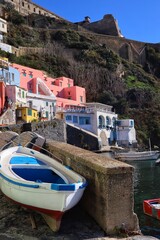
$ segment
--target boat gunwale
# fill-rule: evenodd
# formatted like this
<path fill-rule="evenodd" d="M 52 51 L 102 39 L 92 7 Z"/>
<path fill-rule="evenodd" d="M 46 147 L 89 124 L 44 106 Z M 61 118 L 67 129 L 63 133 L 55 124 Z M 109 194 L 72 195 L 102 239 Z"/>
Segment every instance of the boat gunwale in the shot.
<path fill-rule="evenodd" d="M 63 173 L 60 173 L 60 171 L 56 169 L 56 174 L 58 171 L 58 175 L 61 175 L 66 178 L 68 183 L 63 184 L 59 184 L 50 182 L 51 183 L 43 182 L 38 182 L 38 184 L 34 184 L 37 182 L 33 181 L 30 181 L 26 180 L 18 175 L 19 174 L 14 173 L 12 169 L 12 166 L 19 166 L 20 167 L 22 165 L 18 164 L 9 164 L 9 168 L 7 172 L 7 173 L 11 173 L 13 175 L 6 174 L 6 177 L 4 173 L 2 175 L 3 164 L 1 164 L 0 169 L 0 176 L 4 179 L 12 184 L 24 187 L 33 188 L 39 188 L 43 189 L 45 185 L 46 187 L 48 186 L 51 188 L 45 188 L 45 190 L 64 191 L 71 191 L 76 190 L 81 188 L 85 188 L 87 185 L 87 181 L 80 175 L 76 173 L 73 174 L 81 178 L 81 181 L 69 183 L 69 180 L 65 177 Z M 13 147 L 13 151 L 15 148 L 18 150 L 11 153 L 11 157 L 9 157 L 8 161 L 8 163 L 13 156 L 17 156 L 17 152 L 19 157 L 21 154 L 32 157 L 35 157 L 33 153 L 33 155 L 26 154 L 26 153 L 22 151 L 20 152 L 18 147 Z M 48 165 L 43 165 L 43 168 L 47 166 L 49 167 L 46 169 L 52 169 L 53 173 L 54 165 L 54 164 L 49 165 L 49 161 L 48 163 L 47 161 Z M 64 170 L 70 171 L 72 170 L 68 169 L 62 164 L 53 159 L 58 165 L 60 164 Z M 31 150 L 30 153 L 35 152 L 39 154 L 40 153 L 35 150 Z M 68 175 L 69 179 L 73 179 L 72 177 Z M 28 164 L 24 164 L 27 168 Z M 39 161 L 43 160 L 38 158 Z M 3 151 L 6 151 L 10 149 L 7 149 Z M 51 158 L 47 156 L 45 156 L 48 158 Z M 41 152 L 40 155 L 43 155 Z M 43 188 L 39 187 L 42 186 L 43 186 Z M 33 166 L 33 165 L 29 165 L 31 166 Z M 31 149 L 26 149 L 29 150 Z M 12 177 L 14 176 L 15 178 Z"/>

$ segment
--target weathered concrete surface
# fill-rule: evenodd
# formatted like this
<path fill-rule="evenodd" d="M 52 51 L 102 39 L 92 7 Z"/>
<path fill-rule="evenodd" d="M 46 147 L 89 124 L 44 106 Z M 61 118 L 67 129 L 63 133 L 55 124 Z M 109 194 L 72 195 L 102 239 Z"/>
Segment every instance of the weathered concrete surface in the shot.
<path fill-rule="evenodd" d="M 86 210 L 95 220 L 107 234 L 118 234 L 124 229 L 128 232 L 133 232 L 139 230 L 139 226 L 137 216 L 133 213 L 134 202 L 133 179 L 133 167 L 127 164 L 108 158 L 104 156 L 99 156 L 98 154 L 82 149 L 73 146 L 65 143 L 58 142 L 51 140 L 47 140 L 47 146 L 50 152 L 51 152 L 57 157 L 63 160 L 64 164 L 68 165 L 74 170 L 85 177 L 88 181 L 88 186 L 82 199 L 82 202 Z"/>

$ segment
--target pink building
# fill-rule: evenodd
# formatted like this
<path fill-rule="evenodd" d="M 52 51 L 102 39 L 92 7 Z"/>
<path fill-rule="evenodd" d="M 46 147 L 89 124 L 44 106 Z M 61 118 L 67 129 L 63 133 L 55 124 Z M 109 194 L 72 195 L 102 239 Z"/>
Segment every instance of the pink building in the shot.
<path fill-rule="evenodd" d="M 56 97 L 56 106 L 60 108 L 65 108 L 66 105 L 78 105 L 83 106 L 86 102 L 86 95 L 85 88 L 74 86 L 74 80 L 69 78 L 64 77 L 60 77 L 55 79 L 47 76 L 47 74 L 43 71 L 34 69 L 16 64 L 12 64 L 12 66 L 20 72 L 20 87 L 25 89 L 29 92 L 35 93 L 36 91 L 35 87 L 37 86 L 33 83 L 35 83 L 35 79 L 33 82 L 33 79 L 40 78 Z M 43 94 L 42 92 L 39 94 Z"/>

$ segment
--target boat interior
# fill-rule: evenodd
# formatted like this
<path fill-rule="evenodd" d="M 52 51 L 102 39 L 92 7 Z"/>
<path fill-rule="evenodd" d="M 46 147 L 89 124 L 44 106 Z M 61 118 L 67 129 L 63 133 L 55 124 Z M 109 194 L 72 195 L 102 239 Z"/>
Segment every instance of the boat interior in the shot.
<path fill-rule="evenodd" d="M 14 173 L 20 177 L 28 181 L 32 181 L 42 183 L 49 183 L 64 184 L 68 183 L 67 179 L 63 176 L 60 176 L 57 171 L 55 172 L 53 168 L 49 167 L 43 162 L 39 160 L 34 157 L 26 156 L 21 156 L 13 156 L 10 160 L 11 168 Z"/>

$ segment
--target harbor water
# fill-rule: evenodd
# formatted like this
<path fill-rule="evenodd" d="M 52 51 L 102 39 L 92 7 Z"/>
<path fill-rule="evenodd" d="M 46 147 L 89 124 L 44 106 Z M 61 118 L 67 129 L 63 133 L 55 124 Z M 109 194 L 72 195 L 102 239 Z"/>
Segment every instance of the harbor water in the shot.
<path fill-rule="evenodd" d="M 139 221 L 140 228 L 143 234 L 146 235 L 153 236 L 159 239 L 160 239 L 160 221 L 144 214 L 143 211 L 143 200 L 147 199 L 160 198 L 160 164 L 156 166 L 155 160 L 145 160 L 141 161 L 135 161 L 125 162 L 133 166 L 135 170 L 134 173 L 134 212 L 137 214 Z M 108 153 L 102 153 L 102 155 L 106 155 L 112 157 L 112 155 Z"/>

